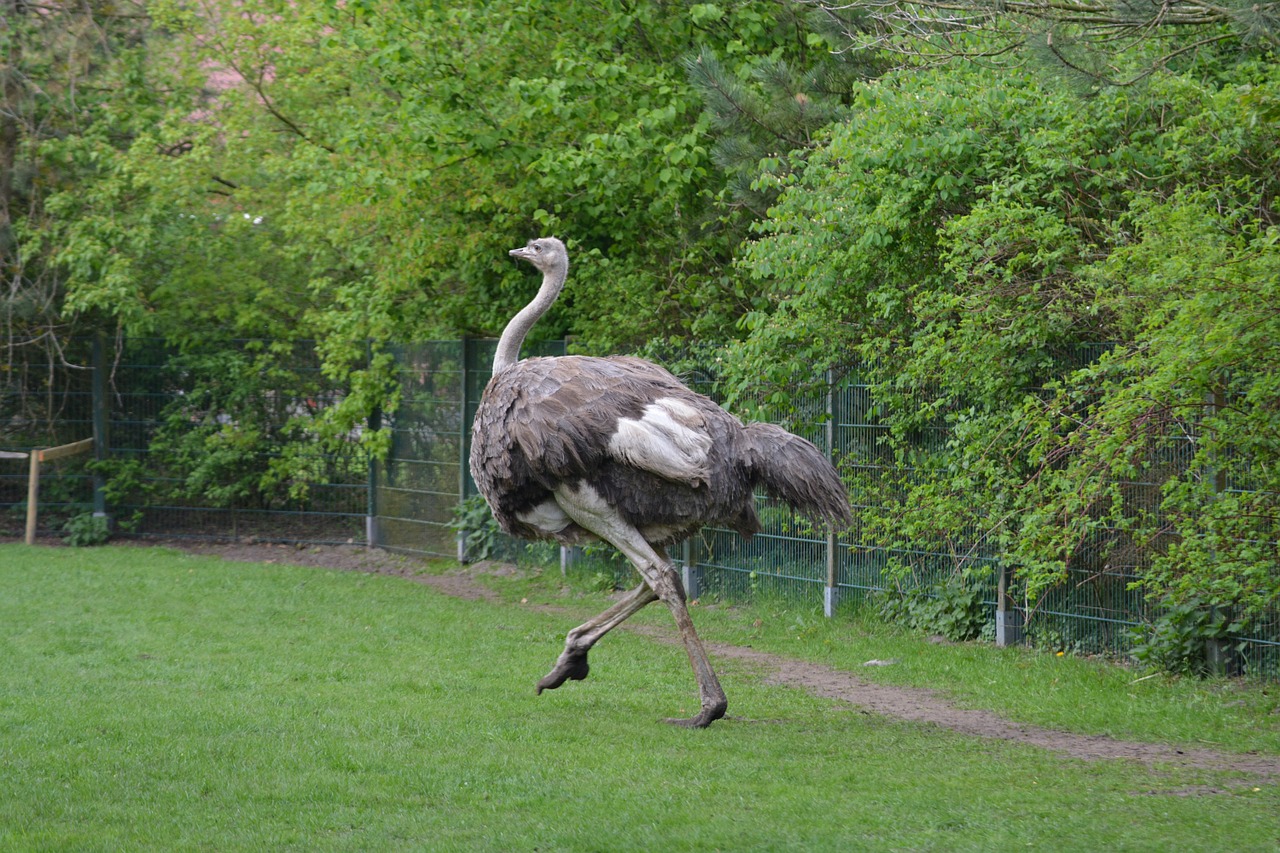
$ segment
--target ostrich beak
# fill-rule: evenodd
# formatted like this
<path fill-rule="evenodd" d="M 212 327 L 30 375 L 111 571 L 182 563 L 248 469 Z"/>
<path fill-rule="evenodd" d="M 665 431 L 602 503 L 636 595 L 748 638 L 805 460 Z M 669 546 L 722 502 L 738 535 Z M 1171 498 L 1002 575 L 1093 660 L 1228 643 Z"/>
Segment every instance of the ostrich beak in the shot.
<path fill-rule="evenodd" d="M 528 259 L 532 254 L 532 250 L 527 246 L 517 248 L 509 251 L 509 255 L 518 259 Z"/>

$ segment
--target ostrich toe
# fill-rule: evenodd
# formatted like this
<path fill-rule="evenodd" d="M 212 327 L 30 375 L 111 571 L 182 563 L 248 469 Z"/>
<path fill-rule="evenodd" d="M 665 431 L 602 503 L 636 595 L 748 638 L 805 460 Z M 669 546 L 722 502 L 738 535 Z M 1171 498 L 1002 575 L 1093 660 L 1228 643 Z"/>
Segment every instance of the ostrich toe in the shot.
<path fill-rule="evenodd" d="M 589 668 L 586 650 L 576 653 L 563 653 L 552 670 L 537 683 L 537 694 L 548 689 L 555 689 L 562 685 L 566 680 L 583 680 L 588 676 Z"/>

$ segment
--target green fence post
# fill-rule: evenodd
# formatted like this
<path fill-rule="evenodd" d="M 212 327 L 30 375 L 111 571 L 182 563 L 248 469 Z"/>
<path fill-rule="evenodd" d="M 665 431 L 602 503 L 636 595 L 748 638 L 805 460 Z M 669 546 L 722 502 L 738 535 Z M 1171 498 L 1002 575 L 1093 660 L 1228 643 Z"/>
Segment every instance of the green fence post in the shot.
<path fill-rule="evenodd" d="M 1005 647 L 1023 643 L 1025 638 L 1022 611 L 1008 606 L 1011 600 L 1008 590 L 1009 582 L 1012 576 L 1012 568 L 1000 560 L 997 564 L 998 579 L 997 583 L 996 632 L 995 643 L 997 647 Z"/>
<path fill-rule="evenodd" d="M 459 503 L 469 497 L 469 483 L 468 476 L 469 470 L 471 411 L 474 404 L 470 390 L 473 375 L 481 368 L 475 364 L 477 357 L 475 341 L 467 335 L 461 338 L 461 359 L 462 373 L 460 389 L 460 403 L 461 421 L 459 427 L 459 463 L 458 496 Z"/>
<path fill-rule="evenodd" d="M 368 548 L 374 548 L 379 546 L 380 539 L 378 527 L 378 496 L 379 482 L 378 461 L 375 455 L 371 453 L 368 462 L 366 530 L 366 544 Z M 382 426 L 382 410 L 380 406 L 375 406 L 368 418 L 368 430 L 377 432 Z"/>
<path fill-rule="evenodd" d="M 828 619 L 833 616 L 838 604 L 839 592 L 837 574 L 837 537 L 834 527 L 829 527 L 826 539 L 826 582 L 824 590 L 824 614 Z M 826 452 L 829 460 L 834 466 L 835 460 L 835 426 L 834 377 L 833 372 L 829 370 L 827 374 L 826 407 Z"/>
<path fill-rule="evenodd" d="M 682 556 L 681 579 L 688 599 L 693 600 L 700 598 L 701 592 L 702 572 L 698 562 L 698 553 L 694 546 L 694 537 L 690 537 L 682 542 Z"/>
<path fill-rule="evenodd" d="M 457 490 L 457 503 L 460 504 L 468 498 L 468 475 L 470 448 L 470 401 L 469 388 L 474 358 L 474 345 L 470 337 L 463 335 L 460 342 L 461 349 L 460 358 L 461 378 L 459 392 L 460 396 L 459 451 L 459 468 Z M 456 550 L 457 560 L 462 563 L 467 561 L 466 548 L 466 533 L 458 529 L 456 540 Z"/>
<path fill-rule="evenodd" d="M 109 444 L 109 422 L 107 405 L 105 349 L 104 335 L 100 333 L 94 337 L 92 348 L 92 390 L 91 401 L 95 462 L 102 463 L 107 459 Z M 105 491 L 105 478 L 100 467 L 95 465 L 92 473 L 93 491 L 93 517 L 98 518 L 108 518 Z"/>

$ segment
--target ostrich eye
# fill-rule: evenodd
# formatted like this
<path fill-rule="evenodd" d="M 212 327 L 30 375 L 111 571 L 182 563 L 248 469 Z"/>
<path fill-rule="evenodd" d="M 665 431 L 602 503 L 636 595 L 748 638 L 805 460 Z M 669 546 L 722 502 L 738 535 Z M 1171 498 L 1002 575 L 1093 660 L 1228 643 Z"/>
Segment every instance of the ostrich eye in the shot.
<path fill-rule="evenodd" d="M 540 252 L 542 248 L 542 246 L 538 244 L 534 243 L 533 247 L 536 252 Z"/>

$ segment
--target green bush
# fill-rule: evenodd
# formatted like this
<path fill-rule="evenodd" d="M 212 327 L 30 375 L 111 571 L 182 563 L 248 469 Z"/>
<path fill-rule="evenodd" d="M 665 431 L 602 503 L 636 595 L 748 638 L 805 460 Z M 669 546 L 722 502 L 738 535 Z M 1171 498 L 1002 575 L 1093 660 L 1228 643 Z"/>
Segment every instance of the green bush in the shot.
<path fill-rule="evenodd" d="M 486 501 L 481 495 L 473 495 L 457 505 L 450 527 L 458 531 L 462 539 L 465 562 L 473 562 L 497 558 L 502 548 L 503 534 Z"/>
<path fill-rule="evenodd" d="M 108 519 L 104 516 L 99 516 L 89 512 L 84 512 L 71 518 L 64 524 L 63 529 L 64 534 L 63 541 L 69 545 L 75 547 L 95 546 L 104 544 L 110 539 L 110 529 Z"/>
<path fill-rule="evenodd" d="M 1174 674 L 1202 676 L 1213 674 L 1213 666 L 1208 653 L 1208 643 L 1216 641 L 1228 641 L 1231 636 L 1240 634 L 1246 627 L 1242 622 L 1232 619 L 1228 611 L 1195 602 L 1173 604 L 1151 624 L 1135 629 L 1131 633 L 1134 643 L 1130 654 L 1139 662 L 1151 668 Z M 1240 651 L 1244 643 L 1227 643 L 1224 652 Z"/>
<path fill-rule="evenodd" d="M 1083 100 L 1029 66 L 996 74 L 974 62 L 904 69 L 858 87 L 859 119 L 833 124 L 800 173 L 777 177 L 778 200 L 738 259 L 758 301 L 741 319 L 745 340 L 723 358 L 729 396 L 786 406 L 808 378 L 860 358 L 881 431 L 872 450 L 899 470 L 858 514 L 865 542 L 912 552 L 978 544 L 983 553 L 1017 565 L 1026 596 L 1035 601 L 1075 571 L 1100 572 L 1125 548 L 1141 552 L 1142 588 L 1154 602 L 1213 602 L 1259 618 L 1280 603 L 1280 478 L 1279 409 L 1280 265 L 1279 66 L 1206 51 L 1190 66 L 1150 75 L 1141 90 L 1117 86 Z"/>
<path fill-rule="evenodd" d="M 929 587 L 918 586 L 907 589 L 896 588 L 885 591 L 878 596 L 878 608 L 880 615 L 889 621 L 904 624 L 915 630 L 942 636 L 951 641 L 965 641 L 979 638 L 990 621 L 981 586 L 962 574 L 952 576 Z"/>

